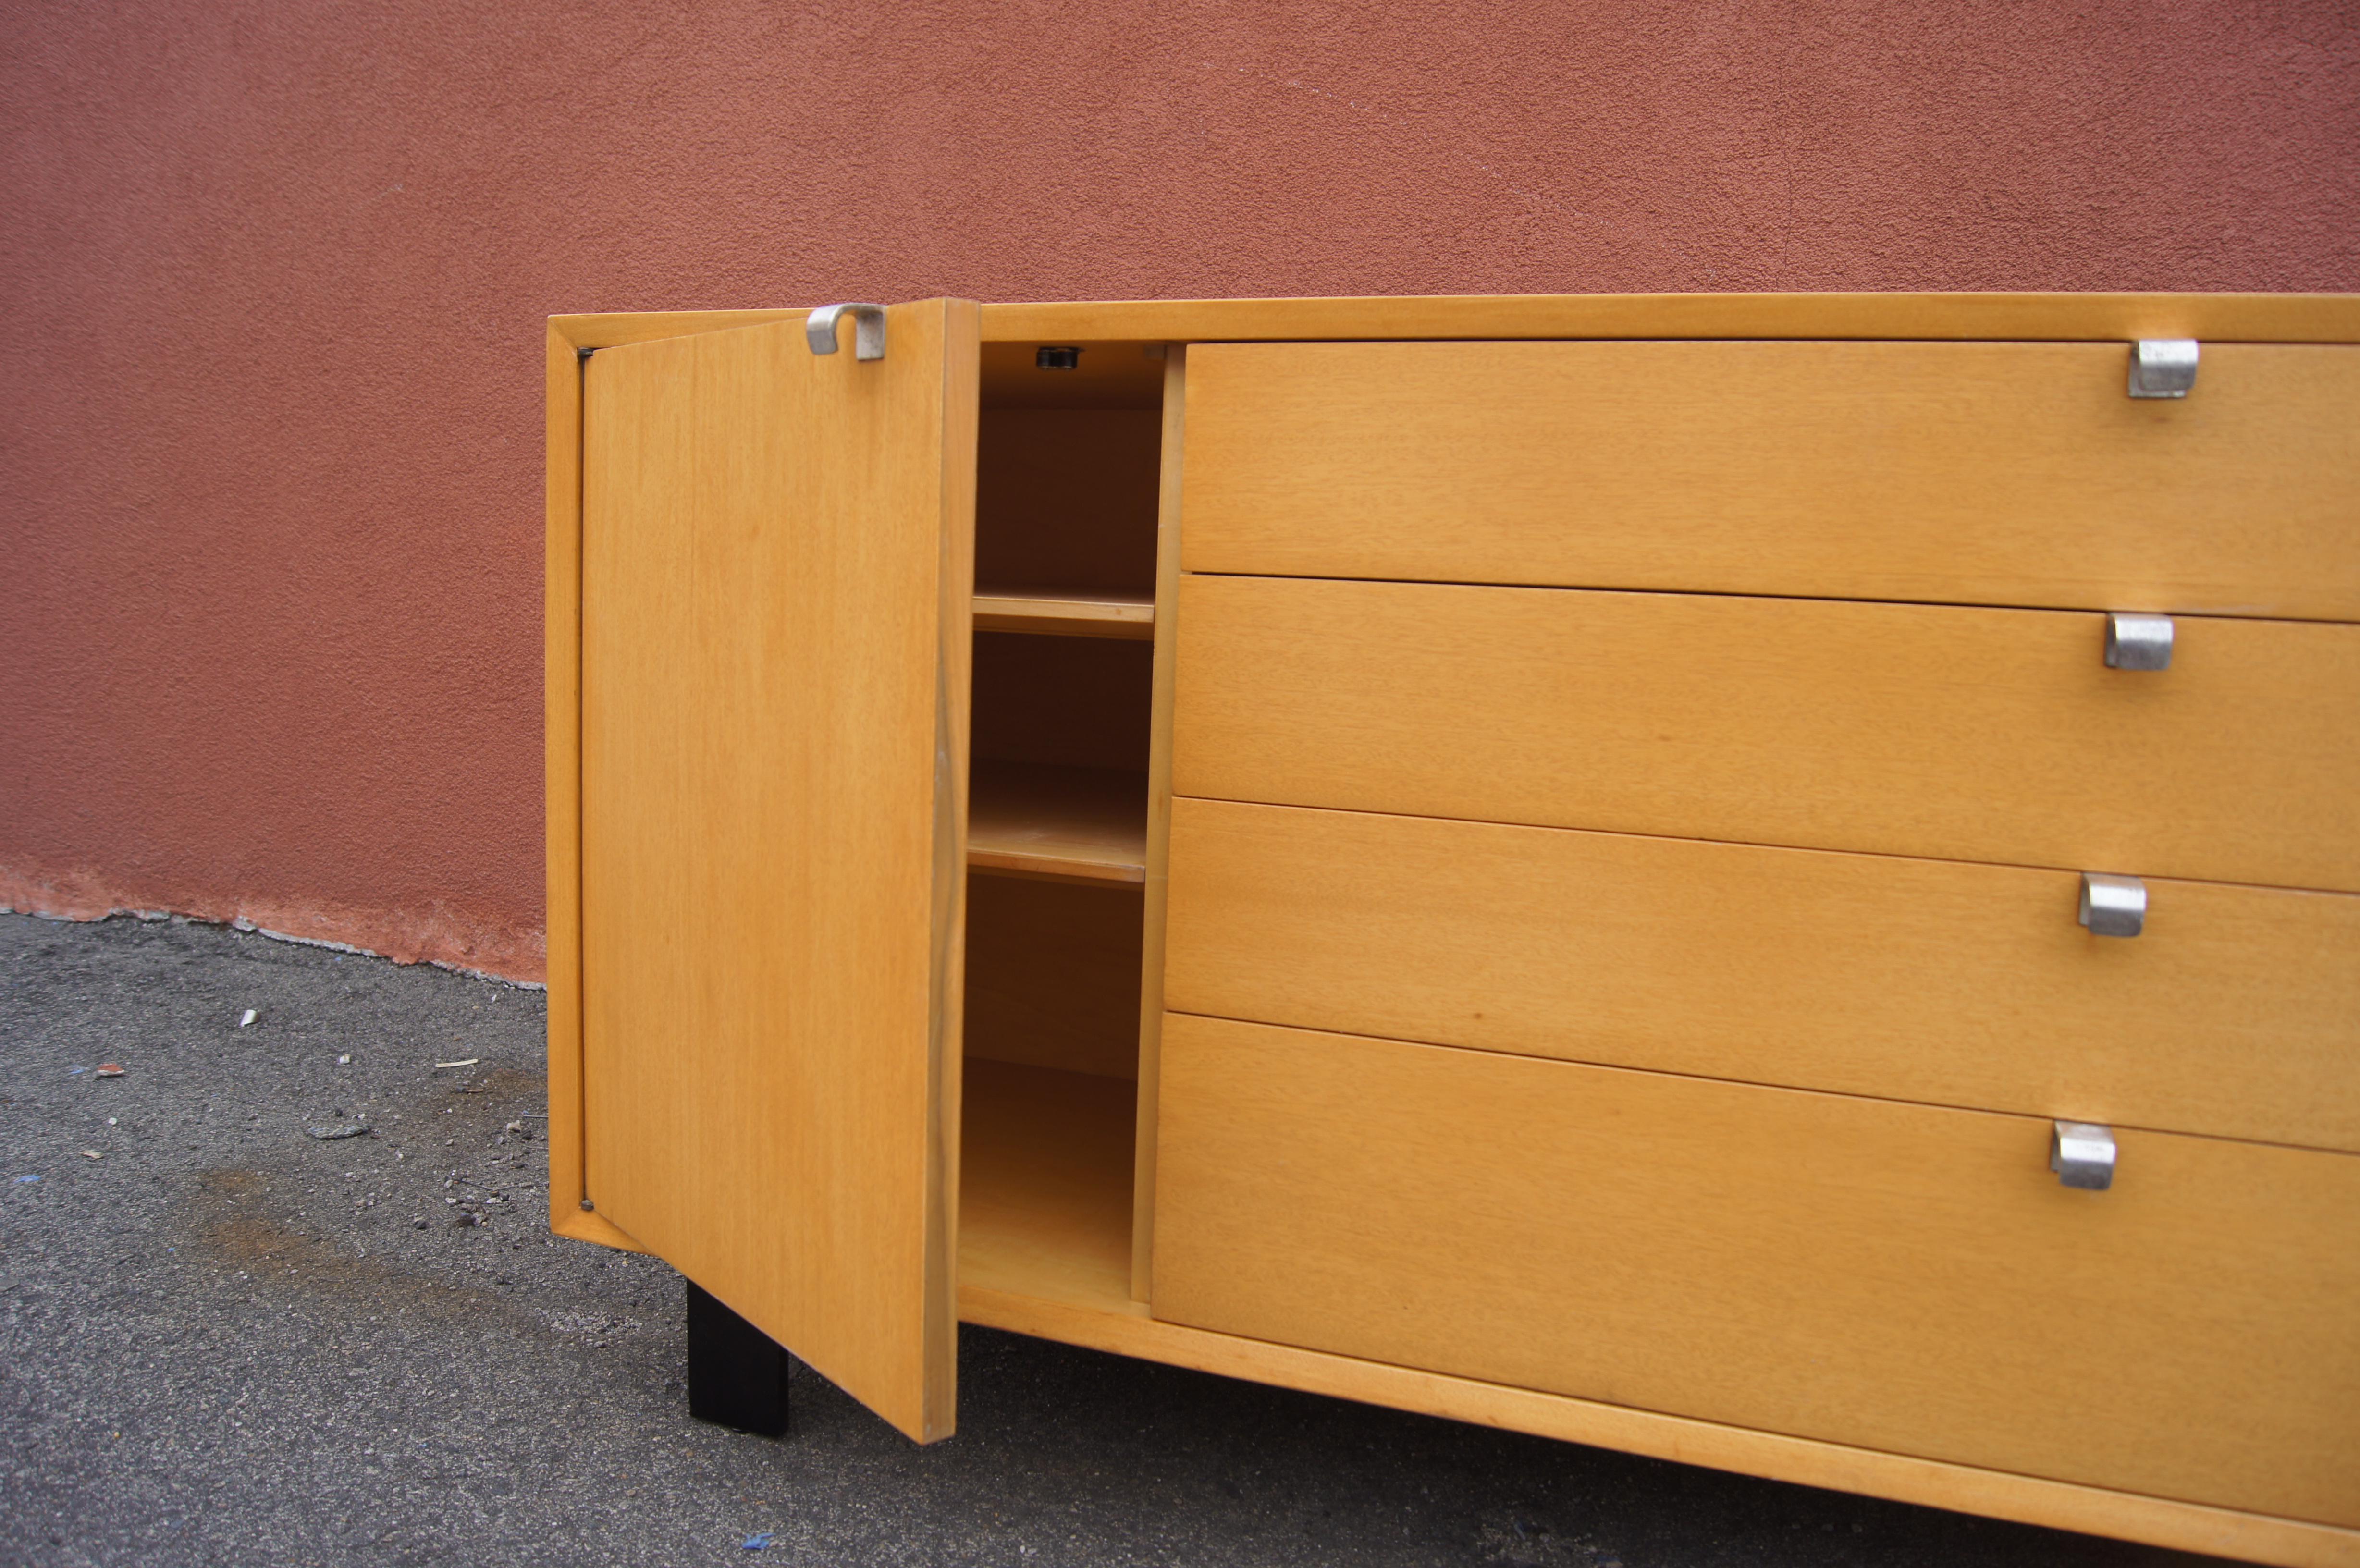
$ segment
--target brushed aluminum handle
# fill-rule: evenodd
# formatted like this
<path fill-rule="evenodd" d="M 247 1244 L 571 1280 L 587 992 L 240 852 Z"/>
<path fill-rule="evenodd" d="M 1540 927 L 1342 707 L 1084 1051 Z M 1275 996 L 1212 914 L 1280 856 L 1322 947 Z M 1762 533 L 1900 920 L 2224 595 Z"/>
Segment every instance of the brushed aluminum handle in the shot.
<path fill-rule="evenodd" d="M 850 302 L 825 306 L 811 311 L 806 321 L 807 343 L 816 356 L 837 353 L 837 322 L 848 311 L 855 321 L 855 357 L 857 361 L 877 361 L 886 356 L 886 307 L 878 303 Z"/>
<path fill-rule="evenodd" d="M 2189 395 L 2196 377 L 2201 348 L 2196 340 L 2139 340 L 2132 345 L 2127 390 L 2131 398 L 2184 398 Z"/>
<path fill-rule="evenodd" d="M 2049 1166 L 2066 1188 L 2103 1192 L 2111 1186 L 2116 1164 L 2116 1147 L 2110 1126 L 2073 1122 L 2060 1119 L 2052 1122 Z"/>
<path fill-rule="evenodd" d="M 2136 877 L 2091 873 L 2081 873 L 2078 922 L 2097 936 L 2133 938 L 2142 933 L 2147 901 L 2144 882 Z"/>
<path fill-rule="evenodd" d="M 2108 613 L 2103 659 L 2108 668 L 2134 671 L 2159 671 L 2169 668 L 2174 646 L 2174 623 L 2169 615 L 2148 614 Z"/>

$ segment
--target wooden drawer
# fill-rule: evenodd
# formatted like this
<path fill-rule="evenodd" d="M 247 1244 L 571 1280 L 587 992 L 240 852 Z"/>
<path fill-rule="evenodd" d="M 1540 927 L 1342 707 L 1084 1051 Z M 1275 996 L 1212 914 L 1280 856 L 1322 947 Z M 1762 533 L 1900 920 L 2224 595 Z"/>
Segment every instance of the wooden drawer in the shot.
<path fill-rule="evenodd" d="M 1153 1304 L 1157 1317 L 1230 1334 L 1832 1442 L 2348 1526 L 2360 1515 L 2360 1156 L 2121 1130 L 2119 1175 L 2108 1192 L 2065 1190 L 2047 1169 L 2048 1122 L 1174 1015 L 1164 1028 Z"/>
<path fill-rule="evenodd" d="M 2079 879 L 2057 871 L 1178 799 L 1173 802 L 1164 1001 L 1177 1011 L 2047 1116 L 2360 1149 L 2360 897 L 2185 881 L 2153 881 L 2147 930 L 2134 941 L 2092 936 L 2075 922 Z"/>
<path fill-rule="evenodd" d="M 1183 577 L 1177 631 L 1174 790 L 1192 796 L 2351 891 L 2360 881 L 2360 626 L 2181 617 L 2170 670 L 2138 673 L 2105 668 L 2099 615 L 1758 598 L 1196 576 Z"/>
<path fill-rule="evenodd" d="M 2207 343 L 2194 392 L 2183 401 L 2127 398 L 2125 343 L 1533 342 L 1203 344 L 1188 360 L 1184 565 L 1198 572 L 1657 589 L 2360 619 L 2360 349 Z"/>

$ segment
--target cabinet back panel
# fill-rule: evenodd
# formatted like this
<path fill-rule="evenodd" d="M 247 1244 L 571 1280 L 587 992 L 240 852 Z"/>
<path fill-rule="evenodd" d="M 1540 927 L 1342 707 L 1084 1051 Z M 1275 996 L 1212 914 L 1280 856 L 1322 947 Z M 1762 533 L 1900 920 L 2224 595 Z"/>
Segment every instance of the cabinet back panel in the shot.
<path fill-rule="evenodd" d="M 2068 1191 L 2046 1167 L 2049 1122 L 1174 1015 L 1164 1030 L 1153 1307 L 1158 1317 L 1218 1332 L 1838 1443 L 2338 1524 L 2360 1524 L 2360 1156 L 2125 1130 L 2113 1191 Z"/>
<path fill-rule="evenodd" d="M 1007 761 L 1143 771 L 1147 765 L 1153 677 L 1153 645 L 1143 641 L 1044 637 L 1018 633 L 979 633 L 974 637 L 974 755 Z"/>
<path fill-rule="evenodd" d="M 1190 571 L 1654 589 L 2360 619 L 2360 348 L 2206 343 L 2193 392 L 2182 401 L 2127 397 L 2127 343 L 1606 342 L 1207 344 L 1191 351 L 1184 562 Z"/>
<path fill-rule="evenodd" d="M 1154 582 L 1161 415 L 1149 409 L 1012 408 L 984 411 L 978 452 L 976 581 L 980 587 L 1150 591 Z"/>
<path fill-rule="evenodd" d="M 2085 614 L 1847 602 L 1185 575 L 1180 587 L 1174 791 L 1183 795 L 2100 871 L 2359 890 L 2360 626 L 2181 617 L 2172 667 L 2158 673 L 2111 670 L 2103 663 L 2103 616 Z"/>
<path fill-rule="evenodd" d="M 1173 801 L 1165 999 L 1174 1009 L 1319 1029 L 2042 1116 L 2360 1149 L 2360 896 L 2153 879 L 2146 932 L 2131 941 L 2093 936 L 2076 923 L 2078 877 L 2060 871 L 1182 799 Z"/>
<path fill-rule="evenodd" d="M 1108 887 L 978 873 L 968 883 L 965 1032 L 967 1056 L 1130 1080 L 1137 1077 L 1142 900 L 1136 887 Z"/>

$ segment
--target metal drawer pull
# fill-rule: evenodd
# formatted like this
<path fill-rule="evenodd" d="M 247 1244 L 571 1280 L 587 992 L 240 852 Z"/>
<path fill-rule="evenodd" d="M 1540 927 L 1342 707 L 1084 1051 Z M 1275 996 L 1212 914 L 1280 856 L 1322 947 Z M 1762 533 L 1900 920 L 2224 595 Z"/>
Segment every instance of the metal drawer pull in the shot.
<path fill-rule="evenodd" d="M 2147 906 L 2147 891 L 2141 878 L 2083 872 L 2081 880 L 2078 922 L 2097 936 L 2133 938 L 2142 933 Z"/>
<path fill-rule="evenodd" d="M 2152 614 L 2108 613 L 2103 661 L 2108 668 L 2137 671 L 2158 671 L 2169 668 L 2174 642 L 2174 626 L 2170 616 Z"/>
<path fill-rule="evenodd" d="M 850 311 L 856 323 L 855 354 L 856 361 L 877 361 L 885 357 L 886 307 L 878 303 L 852 302 L 829 305 L 813 310 L 806 319 L 807 342 L 813 353 L 820 356 L 837 353 L 837 325 L 840 316 Z"/>
<path fill-rule="evenodd" d="M 2111 1186 L 2116 1163 L 2116 1145 L 2110 1127 L 2104 1125 L 2055 1120 L 2052 1124 L 2049 1166 L 2066 1188 L 2104 1192 Z"/>
<path fill-rule="evenodd" d="M 2196 340 L 2138 340 L 2133 344 L 2128 380 L 2128 396 L 2133 398 L 2185 398 L 2192 387 L 2199 362 L 2200 345 Z"/>

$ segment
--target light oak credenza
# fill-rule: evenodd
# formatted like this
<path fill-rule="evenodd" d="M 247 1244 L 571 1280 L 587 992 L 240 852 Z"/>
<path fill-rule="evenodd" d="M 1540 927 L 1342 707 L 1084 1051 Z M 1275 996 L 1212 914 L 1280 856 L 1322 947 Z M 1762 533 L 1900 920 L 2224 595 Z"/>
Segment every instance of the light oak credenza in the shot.
<path fill-rule="evenodd" d="M 549 325 L 548 810 L 552 1221 L 559 1234 L 662 1256 L 712 1301 L 923 1442 L 952 1432 L 959 1322 L 1732 1470 L 2278 1563 L 2360 1562 L 2360 299 L 2249 295 L 1563 297 L 975 305 L 554 317 Z"/>

